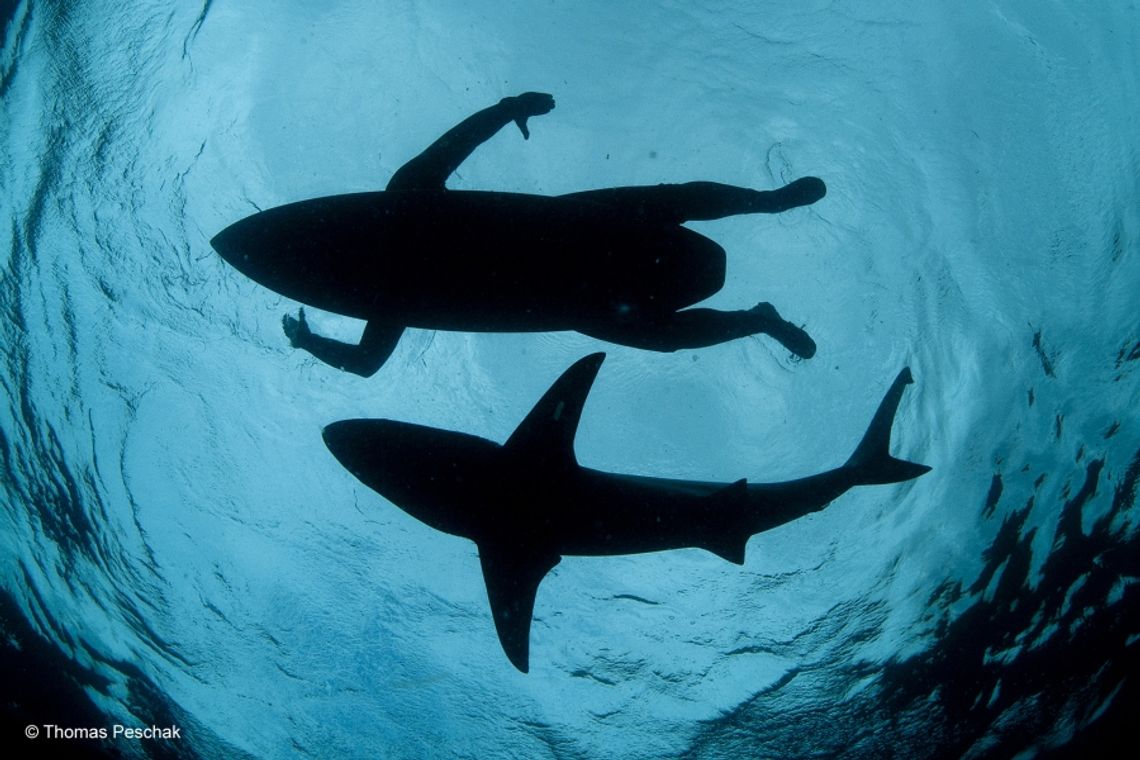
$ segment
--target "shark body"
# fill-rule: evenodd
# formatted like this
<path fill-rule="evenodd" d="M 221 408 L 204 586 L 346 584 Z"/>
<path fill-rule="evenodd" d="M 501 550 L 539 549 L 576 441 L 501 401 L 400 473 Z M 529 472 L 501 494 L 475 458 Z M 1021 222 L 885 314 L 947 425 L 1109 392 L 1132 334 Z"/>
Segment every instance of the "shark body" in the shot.
<path fill-rule="evenodd" d="M 447 533 L 468 538 L 477 544 L 495 627 L 507 659 L 523 673 L 529 670 L 529 636 L 536 593 L 541 580 L 565 556 L 596 556 L 644 553 L 689 547 L 703 548 L 735 564 L 743 564 L 748 538 L 821 509 L 853 486 L 906 481 L 926 473 L 930 467 L 894 458 L 889 453 L 891 426 L 904 389 L 912 380 L 909 369 L 901 370 L 883 399 L 858 447 L 844 465 L 810 476 L 786 482 L 750 484 L 744 478 L 731 483 L 678 480 L 605 472 L 580 466 L 574 451 L 574 439 L 584 404 L 604 357 L 600 352 L 576 361 L 550 388 L 503 445 L 469 434 L 388 420 L 348 419 L 327 425 L 323 435 L 329 450 L 355 477 L 425 524 Z"/>

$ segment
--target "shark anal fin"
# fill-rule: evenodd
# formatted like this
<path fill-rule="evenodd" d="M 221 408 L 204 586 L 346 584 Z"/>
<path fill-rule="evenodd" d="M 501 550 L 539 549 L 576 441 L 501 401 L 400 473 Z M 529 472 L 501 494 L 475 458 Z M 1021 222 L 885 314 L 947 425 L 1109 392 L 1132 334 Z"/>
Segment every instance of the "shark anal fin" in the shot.
<path fill-rule="evenodd" d="M 725 502 L 736 504 L 746 498 L 747 492 L 747 478 L 742 478 L 709 495 L 707 498 L 715 500 L 718 502 Z"/>
<path fill-rule="evenodd" d="M 542 579 L 562 559 L 558 554 L 526 547 L 486 543 L 479 543 L 479 554 L 494 622 L 503 650 L 513 665 L 524 674 L 529 671 L 529 635 L 537 589 Z"/>
<path fill-rule="evenodd" d="M 574 452 L 574 440 L 584 404 L 604 358 L 605 353 L 595 353 L 578 360 L 557 379 L 519 425 L 504 445 L 506 449 L 542 463 L 558 466 L 577 462 Z"/>
<path fill-rule="evenodd" d="M 699 546 L 725 560 L 737 565 L 743 565 L 745 560 L 745 553 L 748 536 L 742 538 L 736 537 L 730 537 L 711 539 L 707 539 Z"/>
<path fill-rule="evenodd" d="M 708 533 L 700 538 L 697 545 L 732 563 L 739 565 L 744 563 L 746 546 L 750 534 L 736 526 L 727 516 L 733 513 L 747 497 L 747 479 L 740 479 L 706 497 L 707 508 L 714 512 L 706 517 L 711 525 Z M 724 510 L 727 522 L 717 525 L 715 510 Z"/>

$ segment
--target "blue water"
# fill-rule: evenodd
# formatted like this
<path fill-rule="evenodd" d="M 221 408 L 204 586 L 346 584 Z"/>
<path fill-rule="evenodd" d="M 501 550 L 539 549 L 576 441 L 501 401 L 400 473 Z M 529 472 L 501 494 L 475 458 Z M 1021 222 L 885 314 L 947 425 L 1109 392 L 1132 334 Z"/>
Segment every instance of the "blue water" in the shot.
<path fill-rule="evenodd" d="M 1140 137 L 1140 16 L 1133 4 L 767 2 L 530 3 L 33 1 L 0 4 L 0 253 L 3 257 L 0 433 L 4 733 L 0 745 L 188 757 L 1033 757 L 1091 748 L 1136 713 L 1140 616 L 1136 494 L 1140 462 Z M 449 186 L 553 194 L 597 187 L 706 179 L 767 189 L 806 174 L 825 178 L 829 196 L 806 210 L 693 224 L 728 250 L 728 284 L 709 304 L 735 310 L 767 299 L 816 338 L 820 353 L 802 362 L 760 337 L 669 355 L 615 347 L 572 333 L 514 335 L 408 332 L 383 370 L 367 381 L 334 371 L 287 345 L 279 319 L 298 306 L 243 278 L 209 249 L 209 237 L 250 212 L 309 197 L 382 188 L 395 169 L 466 114 L 528 89 L 554 93 L 558 108 L 531 121 L 529 142 L 506 128 L 463 165 Z M 935 470 L 910 484 L 853 490 L 822 512 L 751 539 L 743 568 L 696 550 L 613 558 L 566 558 L 539 588 L 527 676 L 512 669 L 495 639 L 474 544 L 428 529 L 355 481 L 323 448 L 320 427 L 346 417 L 382 415 L 504 440 L 554 378 L 575 359 L 601 348 L 610 354 L 584 412 L 576 450 L 584 466 L 666 477 L 766 481 L 802 476 L 844 461 L 889 382 L 904 364 L 915 371 L 895 425 L 894 450 Z M 24 740 L 25 725 L 100 726 L 179 725 L 180 740 Z M 315 330 L 354 339 L 360 325 L 310 312 Z"/>

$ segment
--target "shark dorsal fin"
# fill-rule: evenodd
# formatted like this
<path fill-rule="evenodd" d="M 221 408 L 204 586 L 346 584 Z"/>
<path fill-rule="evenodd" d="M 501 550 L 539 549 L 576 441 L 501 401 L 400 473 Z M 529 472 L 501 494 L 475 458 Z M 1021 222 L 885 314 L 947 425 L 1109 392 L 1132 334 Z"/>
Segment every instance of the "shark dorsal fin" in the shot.
<path fill-rule="evenodd" d="M 584 404 L 601 364 L 605 357 L 605 353 L 595 353 L 581 359 L 566 370 L 551 386 L 516 429 L 504 445 L 507 450 L 526 453 L 552 463 L 568 462 L 573 464 L 577 462 L 574 453 L 574 441 Z"/>

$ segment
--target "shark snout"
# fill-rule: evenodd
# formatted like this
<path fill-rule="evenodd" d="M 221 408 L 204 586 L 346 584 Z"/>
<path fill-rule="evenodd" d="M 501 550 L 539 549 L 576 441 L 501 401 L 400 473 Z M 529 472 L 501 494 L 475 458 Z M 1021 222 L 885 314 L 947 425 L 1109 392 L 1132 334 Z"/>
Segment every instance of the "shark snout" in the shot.
<path fill-rule="evenodd" d="M 333 422 L 324 428 L 322 434 L 326 446 L 338 461 L 358 478 L 374 487 L 402 476 L 408 468 L 414 469 L 425 450 L 430 448 L 416 435 L 422 428 L 406 423 L 381 419 L 352 419 Z"/>

